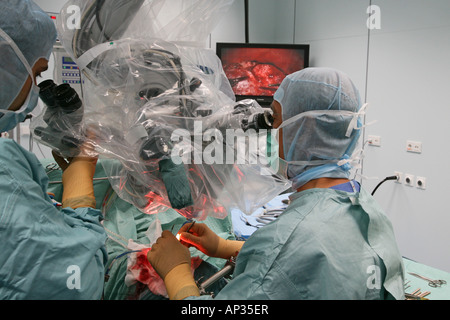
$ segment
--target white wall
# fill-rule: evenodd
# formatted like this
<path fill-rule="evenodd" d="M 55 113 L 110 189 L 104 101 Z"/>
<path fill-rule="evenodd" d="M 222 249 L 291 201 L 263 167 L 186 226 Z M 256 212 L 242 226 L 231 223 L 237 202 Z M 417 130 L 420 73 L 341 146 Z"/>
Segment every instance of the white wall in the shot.
<path fill-rule="evenodd" d="M 368 33 L 366 26 L 366 21 L 367 17 L 365 14 L 368 1 L 338 0 L 331 1 L 327 0 L 310 1 L 306 0 L 298 0 L 296 8 L 296 43 L 306 43 L 311 45 L 310 62 L 310 66 L 325 66 L 337 68 L 347 73 L 353 80 L 361 92 L 362 99 L 364 100 L 364 93 L 366 74 L 367 39 Z"/>
<path fill-rule="evenodd" d="M 219 23 L 212 33 L 210 38 L 210 48 L 215 50 L 217 42 L 245 42 L 245 8 L 243 0 L 235 0 L 229 11 L 224 14 Z"/>
<path fill-rule="evenodd" d="M 278 1 L 268 0 L 249 0 L 249 42 L 254 43 L 274 43 L 287 44 L 295 42 L 294 41 L 295 0 L 289 0 Z M 273 27 L 275 23 L 277 27 Z"/>
<path fill-rule="evenodd" d="M 447 181 L 450 181 L 450 150 L 443 146 L 449 136 L 450 123 L 450 79 L 448 74 L 450 70 L 450 62 L 448 56 L 450 49 L 450 1 L 446 0 L 378 0 L 373 3 L 380 6 L 382 14 L 382 28 L 372 33 L 371 40 L 368 99 L 372 105 L 367 119 L 379 119 L 378 123 L 367 129 L 367 133 L 382 136 L 382 148 L 368 148 L 364 174 L 378 176 L 389 175 L 396 171 L 426 177 L 426 190 L 391 183 L 381 188 L 376 197 L 385 208 L 395 227 L 400 248 L 405 256 L 450 272 L 450 254 L 449 250 L 450 236 L 450 216 L 446 197 L 449 193 Z M 423 142 L 423 154 L 413 154 L 405 152 L 408 139 Z M 366 186 L 373 186 L 373 182 L 368 182 Z"/>

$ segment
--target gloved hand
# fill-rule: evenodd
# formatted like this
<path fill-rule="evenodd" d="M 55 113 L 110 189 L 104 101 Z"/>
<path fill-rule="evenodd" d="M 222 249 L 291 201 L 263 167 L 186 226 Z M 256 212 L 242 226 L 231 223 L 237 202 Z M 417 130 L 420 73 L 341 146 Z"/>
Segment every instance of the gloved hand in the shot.
<path fill-rule="evenodd" d="M 164 231 L 161 236 L 152 247 L 147 256 L 150 263 L 158 274 L 164 281 L 170 300 L 176 300 L 183 299 L 189 296 L 200 296 L 199 291 L 191 272 L 191 259 L 189 249 L 180 243 L 174 235 L 168 231 Z"/>
<path fill-rule="evenodd" d="M 152 247 L 150 251 L 148 252 L 147 257 L 149 261 L 153 267 L 160 277 L 164 280 L 167 274 L 175 267 L 181 264 L 186 264 L 191 265 L 191 259 L 189 249 L 182 245 L 172 233 L 168 231 L 164 231 L 161 236 Z"/>
<path fill-rule="evenodd" d="M 93 180 L 98 159 L 95 155 L 93 148 L 88 142 L 80 148 L 80 154 L 74 158 L 65 159 L 56 152 L 52 150 L 52 154 L 55 160 L 63 171 L 62 179 L 63 183 L 63 192 L 62 207 L 65 208 L 70 207 L 74 209 L 82 207 L 87 207 L 96 208 L 96 201 L 94 193 Z"/>
<path fill-rule="evenodd" d="M 192 225 L 190 224 L 185 224 L 179 231 L 181 240 L 190 245 L 195 247 L 202 252 L 211 257 L 227 259 L 237 255 L 237 254 L 241 249 L 244 243 L 243 241 L 225 240 L 217 235 L 205 224 L 196 223 L 190 230 L 189 233 L 184 232 Z"/>

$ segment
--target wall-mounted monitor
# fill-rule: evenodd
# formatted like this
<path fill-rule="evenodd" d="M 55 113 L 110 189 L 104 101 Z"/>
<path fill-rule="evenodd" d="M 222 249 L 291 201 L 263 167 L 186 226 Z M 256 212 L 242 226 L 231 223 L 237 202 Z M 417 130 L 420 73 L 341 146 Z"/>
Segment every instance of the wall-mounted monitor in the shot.
<path fill-rule="evenodd" d="M 310 46 L 302 44 L 285 45 L 279 44 L 259 44 L 237 43 L 217 43 L 216 53 L 222 62 L 223 68 L 232 88 L 237 100 L 249 99 L 253 99 L 257 101 L 263 106 L 267 106 L 272 103 L 274 94 L 279 87 L 284 78 L 291 73 L 301 70 L 309 66 L 309 58 Z"/>

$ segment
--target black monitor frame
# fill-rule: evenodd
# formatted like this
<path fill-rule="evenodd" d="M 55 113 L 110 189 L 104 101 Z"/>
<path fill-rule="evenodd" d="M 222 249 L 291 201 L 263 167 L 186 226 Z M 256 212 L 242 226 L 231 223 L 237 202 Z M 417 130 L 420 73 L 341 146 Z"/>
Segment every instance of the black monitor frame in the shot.
<path fill-rule="evenodd" d="M 224 50 L 228 49 L 251 48 L 256 49 L 260 48 L 265 49 L 282 49 L 297 50 L 303 52 L 303 56 L 304 62 L 303 68 L 309 67 L 310 51 L 310 44 L 265 44 L 257 43 L 259 44 L 247 43 L 232 43 L 218 42 L 216 45 L 216 53 L 219 58 L 223 64 L 223 54 Z M 271 104 L 273 100 L 273 95 L 236 95 L 236 100 L 238 101 L 246 99 L 252 99 L 256 101 L 263 106 L 267 106 Z M 300 69 L 295 71 L 302 70 Z"/>

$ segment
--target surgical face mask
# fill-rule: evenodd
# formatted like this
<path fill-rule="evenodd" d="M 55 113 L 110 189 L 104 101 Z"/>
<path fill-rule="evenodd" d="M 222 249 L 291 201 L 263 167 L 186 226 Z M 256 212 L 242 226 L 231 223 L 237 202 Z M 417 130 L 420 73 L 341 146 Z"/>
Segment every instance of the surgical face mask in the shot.
<path fill-rule="evenodd" d="M 15 128 L 18 124 L 26 120 L 27 115 L 31 113 L 36 107 L 38 103 L 40 89 L 33 81 L 32 87 L 25 102 L 21 108 L 17 111 L 4 110 L 0 110 L 0 131 L 5 132 L 9 131 Z"/>
<path fill-rule="evenodd" d="M 268 131 L 267 136 L 266 156 L 269 165 L 273 171 L 285 178 L 287 178 L 288 163 L 283 159 L 279 157 L 279 129 L 273 129 Z"/>
<path fill-rule="evenodd" d="M 28 114 L 30 114 L 36 107 L 38 103 L 39 96 L 40 90 L 38 86 L 34 83 L 34 75 L 31 67 L 26 59 L 23 54 L 11 38 L 0 28 L 0 35 L 9 45 L 14 51 L 18 57 L 25 67 L 32 80 L 32 86 L 25 102 L 19 110 L 15 111 L 0 109 L 0 132 L 6 132 L 14 129 L 17 125 L 25 120 Z M 10 106 L 8 106 L 2 106 L 6 108 Z"/>

